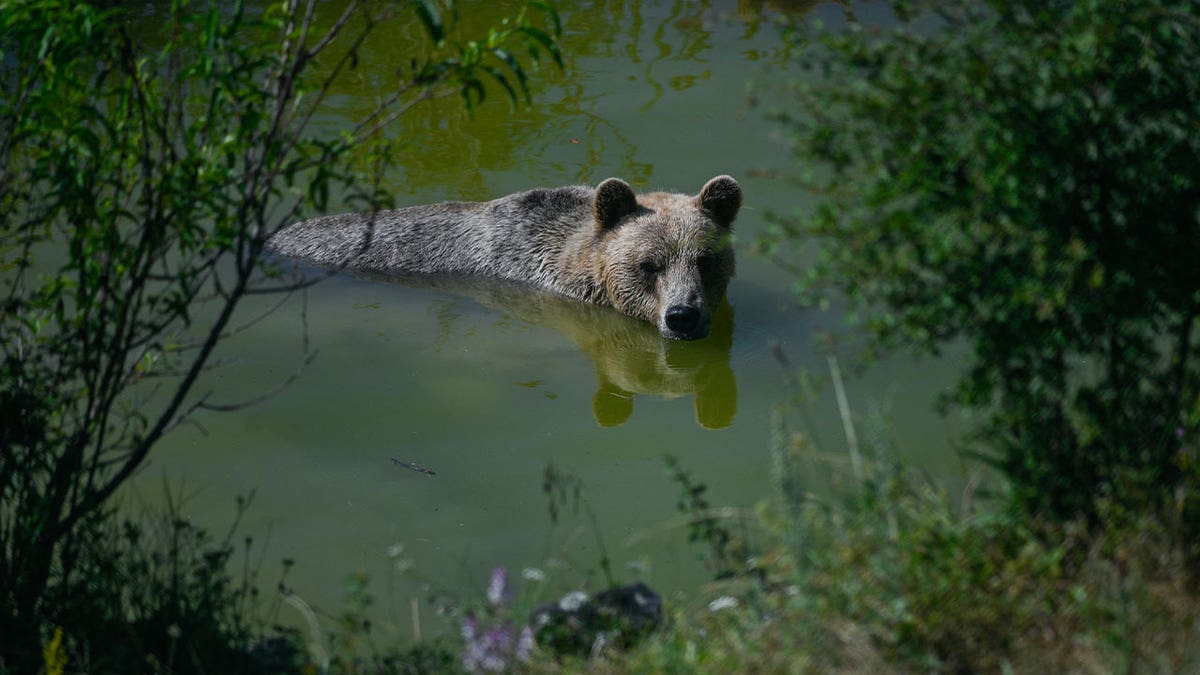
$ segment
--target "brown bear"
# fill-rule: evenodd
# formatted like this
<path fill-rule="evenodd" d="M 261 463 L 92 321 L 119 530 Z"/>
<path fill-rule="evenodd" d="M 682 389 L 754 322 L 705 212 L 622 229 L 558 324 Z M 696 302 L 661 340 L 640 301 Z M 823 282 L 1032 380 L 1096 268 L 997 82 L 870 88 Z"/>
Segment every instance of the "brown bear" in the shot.
<path fill-rule="evenodd" d="M 350 213 L 317 218 L 286 227 L 269 240 L 268 251 L 316 264 L 370 273 L 392 275 L 464 275 L 492 277 L 531 284 L 580 301 L 611 306 L 628 315 L 653 323 L 666 338 L 689 340 L 703 338 L 710 332 L 712 312 L 720 303 L 735 269 L 730 230 L 743 199 L 739 184 L 728 175 L 710 179 L 696 196 L 659 192 L 636 195 L 626 182 L 610 177 L 594 189 L 584 186 L 529 190 L 486 202 L 451 202 L 363 214 Z"/>

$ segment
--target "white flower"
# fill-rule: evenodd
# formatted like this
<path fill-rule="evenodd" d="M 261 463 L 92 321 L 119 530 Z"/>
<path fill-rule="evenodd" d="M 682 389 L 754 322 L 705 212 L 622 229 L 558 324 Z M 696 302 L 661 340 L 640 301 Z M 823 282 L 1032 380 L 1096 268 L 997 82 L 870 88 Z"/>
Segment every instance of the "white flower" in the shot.
<path fill-rule="evenodd" d="M 581 591 L 572 591 L 563 596 L 558 602 L 559 608 L 567 612 L 573 612 L 578 610 L 585 603 L 589 601 L 589 595 Z"/>
<path fill-rule="evenodd" d="M 739 605 L 739 601 L 734 596 L 721 596 L 709 603 L 708 608 L 710 612 L 715 612 L 730 608 L 734 608 Z"/>
<path fill-rule="evenodd" d="M 522 576 L 525 580 L 537 582 L 544 581 L 546 576 L 544 571 L 540 569 L 532 567 L 525 567 L 522 572 Z"/>
<path fill-rule="evenodd" d="M 645 560 L 630 560 L 625 563 L 625 567 L 630 570 L 645 574 L 649 572 L 650 565 Z"/>

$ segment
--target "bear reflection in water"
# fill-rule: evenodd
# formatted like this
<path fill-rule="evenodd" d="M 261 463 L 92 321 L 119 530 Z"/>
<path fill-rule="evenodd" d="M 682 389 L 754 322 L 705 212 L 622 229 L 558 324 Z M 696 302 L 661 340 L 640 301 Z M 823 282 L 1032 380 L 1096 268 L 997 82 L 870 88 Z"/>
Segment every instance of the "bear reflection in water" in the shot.
<path fill-rule="evenodd" d="M 617 320 L 601 322 L 613 328 L 616 323 L 624 324 L 606 335 L 603 331 L 572 336 L 579 347 L 591 358 L 598 380 L 598 387 L 593 400 L 593 413 L 600 426 L 615 426 L 624 423 L 632 414 L 635 395 L 644 394 L 672 397 L 694 394 L 697 422 L 705 428 L 716 429 L 728 427 L 733 421 L 737 407 L 736 379 L 728 361 L 732 342 L 733 310 L 726 300 L 714 311 L 710 336 L 700 341 L 682 342 L 665 340 L 650 327 L 611 312 Z"/>
<path fill-rule="evenodd" d="M 598 383 L 593 400 L 593 413 L 598 424 L 607 428 L 623 424 L 632 414 L 636 396 L 645 395 L 673 398 L 694 395 L 696 419 L 701 426 L 712 430 L 731 426 L 737 411 L 737 391 L 735 375 L 729 363 L 733 331 L 733 309 L 725 299 L 713 312 L 711 332 L 705 339 L 683 342 L 663 338 L 652 325 L 636 320 L 610 308 L 584 304 L 527 286 L 480 279 L 446 278 L 390 278 L 407 285 L 433 288 L 467 298 L 523 323 L 547 326 L 569 338 L 592 362 Z"/>

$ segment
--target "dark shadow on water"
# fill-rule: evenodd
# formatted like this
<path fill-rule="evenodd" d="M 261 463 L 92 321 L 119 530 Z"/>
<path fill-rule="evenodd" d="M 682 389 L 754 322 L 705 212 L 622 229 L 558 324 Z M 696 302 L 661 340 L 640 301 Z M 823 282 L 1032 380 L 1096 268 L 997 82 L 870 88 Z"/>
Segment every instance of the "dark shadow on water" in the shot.
<path fill-rule="evenodd" d="M 374 280 L 385 280 L 422 288 L 429 288 L 464 297 L 521 322 L 549 327 L 571 340 L 591 361 L 598 381 L 593 401 L 593 415 L 600 426 L 611 427 L 623 424 L 631 417 L 637 396 L 674 398 L 693 395 L 697 422 L 707 429 L 730 427 L 737 413 L 737 381 L 729 363 L 734 321 L 733 309 L 726 300 L 714 313 L 711 334 L 705 339 L 687 342 L 664 339 L 651 324 L 628 317 L 610 308 L 588 305 L 522 285 L 483 279 L 430 277 L 406 278 L 367 276 Z"/>

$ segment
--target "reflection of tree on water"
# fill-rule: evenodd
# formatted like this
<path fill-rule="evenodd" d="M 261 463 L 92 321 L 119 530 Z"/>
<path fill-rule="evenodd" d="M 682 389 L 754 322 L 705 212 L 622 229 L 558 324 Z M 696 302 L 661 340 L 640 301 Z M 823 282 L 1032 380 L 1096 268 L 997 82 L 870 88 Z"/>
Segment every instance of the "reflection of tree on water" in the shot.
<path fill-rule="evenodd" d="M 408 285 L 441 289 L 503 312 L 504 319 L 550 327 L 569 338 L 591 361 L 599 384 L 593 399 L 593 412 L 598 425 L 619 426 L 631 416 L 636 396 L 647 395 L 671 398 L 695 395 L 696 418 L 701 426 L 713 429 L 731 426 L 737 410 L 737 383 L 729 362 L 733 330 L 733 309 L 726 301 L 714 312 L 711 336 L 689 343 L 663 339 L 652 325 L 631 318 L 609 308 L 583 304 L 535 289 L 491 280 L 433 278 L 401 280 Z M 460 316 L 450 303 L 443 303 L 437 310 L 444 337 L 453 331 L 453 325 Z"/>
<path fill-rule="evenodd" d="M 793 11 L 787 1 L 742 0 L 735 7 L 713 2 L 648 2 L 610 0 L 594 3 L 556 2 L 565 31 L 561 42 L 566 67 L 560 72 L 547 59 L 531 86 L 536 106 L 513 110 L 501 100 L 490 100 L 470 114 L 454 99 L 431 101 L 413 110 L 398 123 L 393 136 L 404 148 L 402 160 L 385 182 L 397 195 L 420 194 L 423 202 L 451 199 L 481 200 L 526 186 L 496 184 L 495 172 L 519 171 L 535 183 L 577 181 L 588 185 L 615 174 L 640 187 L 651 183 L 656 159 L 641 156 L 630 112 L 671 115 L 660 106 L 673 93 L 699 86 L 716 77 L 717 68 L 743 68 L 745 63 L 715 58 L 717 43 L 731 38 L 723 28 L 744 23 L 752 36 L 764 16 Z M 401 11 L 389 27 L 360 50 L 358 69 L 331 94 L 331 114 L 316 123 L 334 130 L 370 111 L 378 95 L 409 62 L 424 38 L 416 17 Z M 483 25 L 520 10 L 520 2 L 477 3 L 460 15 L 464 25 Z"/>
<path fill-rule="evenodd" d="M 820 3 L 816 0 L 737 0 L 737 17 L 746 26 L 747 32 L 742 35 L 742 39 L 749 39 L 755 36 L 765 19 L 773 15 L 796 17 L 807 13 Z M 775 25 L 768 21 L 768 26 Z"/>

